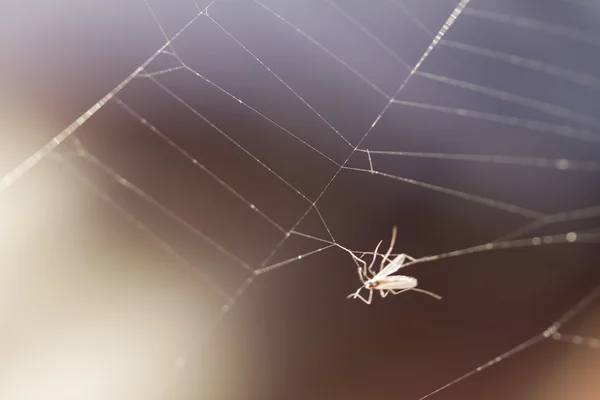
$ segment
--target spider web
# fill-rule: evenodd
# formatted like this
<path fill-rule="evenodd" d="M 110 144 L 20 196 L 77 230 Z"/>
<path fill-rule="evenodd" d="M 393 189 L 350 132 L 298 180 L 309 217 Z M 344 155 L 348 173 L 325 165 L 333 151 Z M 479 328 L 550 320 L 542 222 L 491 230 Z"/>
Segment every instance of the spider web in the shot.
<path fill-rule="evenodd" d="M 53 162 L 173 259 L 184 275 L 198 281 L 198 295 L 209 305 L 207 324 L 174 358 L 176 371 L 202 357 L 221 326 L 260 281 L 272 275 L 311 273 L 301 283 L 322 285 L 316 295 L 305 288 L 288 292 L 315 307 L 329 308 L 308 299 L 312 296 L 352 311 L 352 324 L 381 324 L 369 316 L 377 306 L 404 322 L 403 314 L 434 321 L 410 321 L 424 330 L 457 318 L 462 308 L 472 306 L 474 296 L 506 315 L 480 317 L 489 335 L 508 335 L 459 362 L 461 352 L 443 351 L 426 337 L 427 360 L 404 357 L 406 348 L 394 345 L 385 356 L 393 360 L 384 369 L 371 369 L 376 378 L 423 375 L 447 356 L 455 363 L 432 377 L 396 392 L 401 398 L 465 398 L 454 385 L 546 343 L 564 342 L 587 353 L 600 348 L 596 321 L 581 318 L 592 313 L 600 293 L 593 261 L 598 240 L 598 191 L 600 119 L 594 116 L 600 96 L 599 58 L 600 34 L 591 28 L 600 15 L 596 5 L 580 1 L 530 2 L 520 7 L 495 1 L 425 2 L 391 0 L 378 3 L 318 1 L 290 4 L 283 2 L 224 0 L 185 2 L 163 6 L 149 0 L 143 4 L 165 43 L 116 87 L 37 152 L 2 178 L 0 188 L 3 193 L 41 161 Z M 402 231 L 395 249 L 415 257 L 405 274 L 418 276 L 423 288 L 441 294 L 450 305 L 443 314 L 417 293 L 383 300 L 376 296 L 370 308 L 343 298 L 359 285 L 347 248 L 359 255 L 371 255 L 377 241 L 387 240 L 394 224 Z M 524 398 L 548 398 L 548 389 L 529 389 Z M 543 314 L 541 305 L 556 295 L 562 300 Z M 167 379 L 166 393 L 178 390 L 178 376 Z M 573 389 L 579 398 L 593 398 L 583 384 Z M 267 281 L 260 291 L 272 285 L 292 286 L 293 281 Z M 514 290 L 514 300 L 497 297 L 501 290 Z M 572 284 L 587 292 L 568 293 L 560 288 Z M 395 326 L 393 336 L 402 342 L 403 327 Z M 459 344 L 475 347 L 476 337 L 469 337 Z M 522 328 L 510 328 L 511 318 L 521 319 Z M 365 398 L 358 388 L 349 389 L 355 397 Z M 490 393 L 473 385 L 463 390 Z M 328 393 L 329 387 L 300 397 Z M 583 16 L 587 30 L 575 27 Z M 408 329 L 407 339 L 423 333 Z M 388 385 L 378 395 L 392 395 Z M 405 308 L 388 308 L 405 301 Z M 326 312 L 314 310 L 316 320 Z"/>

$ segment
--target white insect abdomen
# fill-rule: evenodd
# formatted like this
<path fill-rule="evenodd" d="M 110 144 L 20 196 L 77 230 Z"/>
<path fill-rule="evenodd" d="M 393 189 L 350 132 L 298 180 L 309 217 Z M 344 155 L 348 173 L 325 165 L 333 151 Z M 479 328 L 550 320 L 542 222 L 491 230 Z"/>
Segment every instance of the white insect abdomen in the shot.
<path fill-rule="evenodd" d="M 379 290 L 404 289 L 411 289 L 416 287 L 418 283 L 416 278 L 405 276 L 389 276 L 391 277 L 386 277 L 378 281 L 375 288 Z"/>

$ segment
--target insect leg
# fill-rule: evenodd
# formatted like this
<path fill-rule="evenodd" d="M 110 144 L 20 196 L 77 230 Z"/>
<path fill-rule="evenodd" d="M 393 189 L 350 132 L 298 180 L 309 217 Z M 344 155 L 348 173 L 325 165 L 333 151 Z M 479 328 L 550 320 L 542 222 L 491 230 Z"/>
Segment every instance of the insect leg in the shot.
<path fill-rule="evenodd" d="M 365 301 L 366 303 L 366 304 L 370 305 L 372 300 L 373 294 L 373 290 L 369 290 L 369 293 L 368 300 Z M 361 297 L 363 300 L 364 301 L 364 298 Z"/>
<path fill-rule="evenodd" d="M 365 287 L 363 286 L 362 286 L 358 288 L 357 291 L 347 296 L 347 298 L 356 298 L 359 294 L 359 292 Z"/>
<path fill-rule="evenodd" d="M 406 291 L 410 290 L 412 289 L 403 289 L 399 290 L 389 290 L 395 295 L 402 293 Z"/>
<path fill-rule="evenodd" d="M 389 264 L 384 267 L 379 273 L 380 276 L 388 276 L 394 273 L 404 266 L 405 254 L 401 254 L 389 262 Z"/>
<path fill-rule="evenodd" d="M 362 286 L 358 291 L 352 294 L 347 297 L 348 298 L 352 297 L 353 298 L 359 298 L 364 302 L 367 304 L 370 304 L 372 300 L 373 291 L 371 290 L 369 290 L 369 292 L 368 299 L 366 299 L 362 296 L 359 293 L 360 289 L 362 289 Z"/>
<path fill-rule="evenodd" d="M 422 289 L 416 288 L 414 288 L 410 289 L 430 296 L 438 300 L 441 300 L 442 298 L 442 297 L 432 292 L 427 291 Z"/>
<path fill-rule="evenodd" d="M 367 263 L 361 258 L 359 258 L 351 251 L 341 246 L 338 246 L 347 252 L 351 255 L 353 260 L 358 267 L 358 269 L 359 279 L 364 283 L 366 279 L 370 279 L 369 278 L 366 274 L 367 267 Z M 364 273 L 364 277 L 363 279 L 363 275 Z M 361 270 L 362 267 L 362 272 Z"/>
<path fill-rule="evenodd" d="M 351 255 L 353 258 L 353 260 L 358 267 L 358 273 L 360 281 L 364 284 L 367 279 L 369 279 L 369 278 L 366 274 L 367 265 L 365 261 L 360 258 L 356 257 L 352 252 L 348 250 L 348 251 Z"/>
<path fill-rule="evenodd" d="M 380 241 L 376 247 L 373 256 L 373 258 L 368 268 L 368 271 L 372 274 L 370 275 L 375 276 L 375 272 L 372 269 L 373 266 L 375 262 L 376 258 L 378 254 L 378 250 L 380 246 L 382 243 L 382 241 Z"/>
<path fill-rule="evenodd" d="M 383 270 L 384 266 L 384 263 L 388 258 L 391 253 L 395 243 L 397 231 L 397 227 L 395 225 L 393 228 L 391 242 L 390 241 L 390 246 L 387 252 L 383 258 L 380 267 L 380 271 Z"/>

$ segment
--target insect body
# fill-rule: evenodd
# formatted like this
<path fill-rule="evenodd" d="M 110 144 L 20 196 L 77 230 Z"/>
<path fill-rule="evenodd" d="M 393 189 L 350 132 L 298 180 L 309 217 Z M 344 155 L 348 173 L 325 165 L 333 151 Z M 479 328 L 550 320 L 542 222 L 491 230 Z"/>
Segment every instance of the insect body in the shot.
<path fill-rule="evenodd" d="M 375 249 L 373 259 L 369 265 L 361 258 L 356 257 L 353 253 L 348 250 L 357 264 L 359 278 L 363 284 L 357 291 L 347 297 L 350 298 L 359 298 L 367 304 L 371 303 L 374 290 L 378 290 L 382 298 L 385 298 L 390 292 L 395 295 L 410 290 L 414 290 L 426 294 L 439 300 L 441 297 L 431 292 L 416 288 L 418 283 L 416 278 L 400 275 L 392 275 L 403 267 L 406 259 L 414 262 L 415 259 L 405 254 L 400 254 L 390 261 L 389 256 L 394 246 L 397 230 L 394 226 L 390 247 L 381 262 L 379 272 L 374 272 L 373 268 L 381 241 L 378 244 Z M 368 290 L 369 294 L 367 300 L 359 294 L 362 289 Z M 386 265 L 386 261 L 390 262 Z"/>

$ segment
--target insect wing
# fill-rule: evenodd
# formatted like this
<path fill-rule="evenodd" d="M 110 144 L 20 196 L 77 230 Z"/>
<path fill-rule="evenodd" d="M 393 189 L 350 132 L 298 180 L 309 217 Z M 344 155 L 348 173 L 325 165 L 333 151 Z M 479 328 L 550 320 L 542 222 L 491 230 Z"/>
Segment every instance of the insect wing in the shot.
<path fill-rule="evenodd" d="M 393 276 L 380 279 L 377 283 L 376 289 L 381 290 L 392 290 L 411 289 L 416 287 L 418 282 L 416 278 L 405 276 Z"/>
<path fill-rule="evenodd" d="M 383 276 L 387 276 L 392 274 L 399 270 L 403 265 L 406 258 L 405 254 L 401 254 L 396 257 L 379 272 L 378 275 Z"/>

